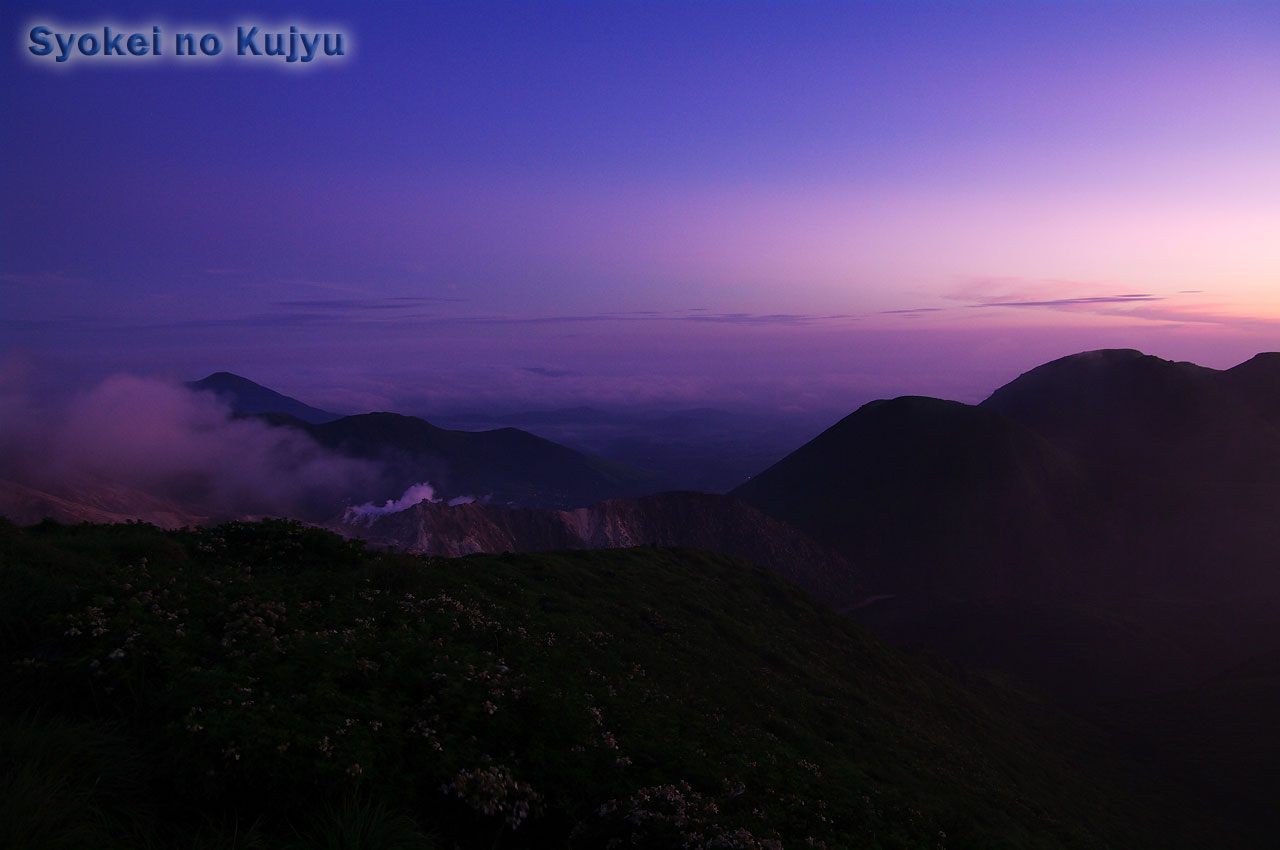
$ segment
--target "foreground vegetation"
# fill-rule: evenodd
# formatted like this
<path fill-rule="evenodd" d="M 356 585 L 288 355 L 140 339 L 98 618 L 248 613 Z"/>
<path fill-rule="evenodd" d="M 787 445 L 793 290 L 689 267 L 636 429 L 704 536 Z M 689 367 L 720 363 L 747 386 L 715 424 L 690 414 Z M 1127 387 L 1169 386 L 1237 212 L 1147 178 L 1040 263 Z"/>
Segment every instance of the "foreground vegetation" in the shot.
<path fill-rule="evenodd" d="M 1180 805 L 1110 757 L 1095 732 L 991 677 L 968 674 L 940 660 L 903 656 L 762 569 L 698 551 L 643 549 L 434 560 L 377 552 L 325 532 L 278 520 L 169 533 L 144 525 L 15 527 L 0 521 L 0 845 L 16 847 L 351 848 L 481 847 L 888 848 L 1072 848 L 1195 845 L 1202 841 L 1166 814 Z"/>

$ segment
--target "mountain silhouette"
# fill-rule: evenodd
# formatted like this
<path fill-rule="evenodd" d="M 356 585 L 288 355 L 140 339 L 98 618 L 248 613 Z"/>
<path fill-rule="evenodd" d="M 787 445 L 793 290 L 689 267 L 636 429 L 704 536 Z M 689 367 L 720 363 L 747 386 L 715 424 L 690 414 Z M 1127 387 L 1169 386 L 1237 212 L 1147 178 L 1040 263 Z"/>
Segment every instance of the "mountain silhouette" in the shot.
<path fill-rule="evenodd" d="M 1083 701 L 1117 693 L 1146 692 L 1186 684 L 1280 644 L 1272 624 L 1280 595 L 1280 394 L 1280 357 L 1268 353 L 1227 371 L 1169 361 L 1130 350 L 1103 350 L 1064 357 L 1027 372 L 976 406 L 915 397 L 871 402 L 732 493 L 842 552 L 886 599 L 857 613 L 861 619 L 896 640 L 927 644 L 969 662 L 1008 668 Z"/>
<path fill-rule="evenodd" d="M 319 409 L 229 372 L 216 372 L 200 380 L 187 382 L 186 386 L 193 390 L 212 393 L 225 401 L 234 412 L 242 414 L 257 414 L 278 413 L 287 415 L 307 423 L 316 424 L 340 419 L 341 415 Z"/>
<path fill-rule="evenodd" d="M 398 496 L 409 486 L 428 481 L 443 499 L 469 497 L 500 505 L 547 508 L 571 508 L 619 496 L 634 496 L 662 489 L 662 480 L 657 474 L 577 451 L 513 427 L 476 432 L 443 429 L 417 417 L 381 412 L 344 417 L 330 422 L 311 424 L 276 415 L 270 422 L 300 428 L 322 445 L 344 455 L 378 462 L 385 470 L 384 490 L 387 498 Z"/>
<path fill-rule="evenodd" d="M 869 403 L 734 492 L 736 496 L 836 547 L 866 572 L 876 591 L 893 595 L 909 589 L 945 599 L 1002 591 L 1027 581 L 1034 565 L 1044 559 L 1054 566 L 1069 534 L 1062 521 L 1083 496 L 1083 480 L 1071 458 L 1030 430 L 995 413 L 960 403 L 919 396 Z"/>

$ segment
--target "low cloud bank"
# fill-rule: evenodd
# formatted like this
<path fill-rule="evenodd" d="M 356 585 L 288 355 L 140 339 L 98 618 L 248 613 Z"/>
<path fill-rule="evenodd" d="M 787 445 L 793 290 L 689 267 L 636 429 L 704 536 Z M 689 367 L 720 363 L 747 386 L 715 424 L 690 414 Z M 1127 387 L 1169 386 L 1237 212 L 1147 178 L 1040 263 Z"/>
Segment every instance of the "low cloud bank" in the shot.
<path fill-rule="evenodd" d="M 335 514 L 344 506 L 375 492 L 381 469 L 372 463 L 336 455 L 296 429 L 271 426 L 260 420 L 234 416 L 228 406 L 210 394 L 194 392 L 178 384 L 119 374 L 69 398 L 39 401 L 12 382 L 0 388 L 0 477 L 54 493 L 72 488 L 82 493 L 93 488 L 127 488 L 170 501 L 210 517 L 265 514 L 319 519 Z"/>

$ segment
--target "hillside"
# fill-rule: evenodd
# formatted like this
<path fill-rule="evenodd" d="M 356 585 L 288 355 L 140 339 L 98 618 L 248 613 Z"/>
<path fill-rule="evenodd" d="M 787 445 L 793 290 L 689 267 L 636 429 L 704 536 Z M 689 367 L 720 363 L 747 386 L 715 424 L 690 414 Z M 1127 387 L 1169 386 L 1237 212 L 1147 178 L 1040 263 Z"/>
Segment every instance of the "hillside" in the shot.
<path fill-rule="evenodd" d="M 1 639 L 0 825 L 8 846 L 181 847 L 330 846 L 363 834 L 360 846 L 435 847 L 644 847 L 1073 848 L 1243 845 L 1241 834 L 1215 832 L 1186 797 L 1126 760 L 1101 733 L 994 679 L 895 651 L 761 568 L 694 551 L 652 549 L 439 559 L 372 554 L 331 534 L 276 521 L 165 533 L 146 526 L 0 526 Z"/>
<path fill-rule="evenodd" d="M 1121 734 L 1138 742 L 1141 758 L 1174 776 L 1181 775 L 1225 819 L 1255 823 L 1257 833 L 1275 835 L 1280 825 L 1280 813 L 1273 804 L 1280 792 L 1280 730 L 1275 722 L 1280 713 L 1280 652 L 1253 658 L 1198 685 L 1127 706 L 1112 721 Z"/>

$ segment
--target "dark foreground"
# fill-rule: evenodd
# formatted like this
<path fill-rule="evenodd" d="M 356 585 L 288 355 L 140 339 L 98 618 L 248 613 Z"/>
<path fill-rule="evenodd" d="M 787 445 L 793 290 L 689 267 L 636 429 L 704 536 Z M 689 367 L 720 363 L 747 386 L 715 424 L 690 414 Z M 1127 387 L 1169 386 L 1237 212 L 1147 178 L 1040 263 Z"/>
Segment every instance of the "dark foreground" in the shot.
<path fill-rule="evenodd" d="M 0 845 L 13 847 L 188 848 L 635 847 L 1063 848 L 1246 845 L 1245 818 L 1200 812 L 1196 788 L 1173 779 L 1156 759 L 998 679 L 895 650 L 759 567 L 693 550 L 642 549 L 437 559 L 377 553 L 331 534 L 277 521 L 168 533 L 146 525 L 17 527 L 0 522 Z"/>

